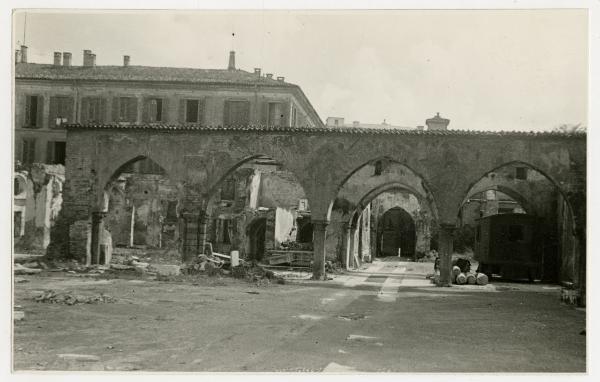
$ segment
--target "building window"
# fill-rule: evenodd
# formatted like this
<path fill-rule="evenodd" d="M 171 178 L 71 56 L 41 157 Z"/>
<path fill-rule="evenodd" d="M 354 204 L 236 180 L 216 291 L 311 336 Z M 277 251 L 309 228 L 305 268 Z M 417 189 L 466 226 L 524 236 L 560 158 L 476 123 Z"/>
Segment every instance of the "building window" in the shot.
<path fill-rule="evenodd" d="M 121 122 L 134 123 L 137 121 L 137 98 L 133 97 L 118 97 L 113 99 L 113 120 L 117 122 Z"/>
<path fill-rule="evenodd" d="M 66 142 L 62 141 L 48 141 L 47 144 L 46 159 L 46 163 L 51 164 L 60 164 L 65 165 L 66 149 Z"/>
<path fill-rule="evenodd" d="M 24 164 L 31 164 L 35 162 L 35 150 L 36 142 L 35 138 L 24 138 L 23 141 L 22 152 L 22 156 L 21 156 L 23 165 Z"/>
<path fill-rule="evenodd" d="M 200 103 L 199 100 L 187 100 L 186 103 L 186 113 L 185 122 L 190 123 L 198 123 L 200 119 L 199 118 L 199 107 Z"/>
<path fill-rule="evenodd" d="M 268 114 L 268 126 L 284 126 L 286 125 L 285 121 L 284 104 L 279 102 L 269 103 L 268 106 L 269 107 Z"/>
<path fill-rule="evenodd" d="M 375 176 L 379 176 L 383 173 L 382 172 L 383 165 L 381 160 L 379 160 L 375 162 L 374 169 L 374 174 Z"/>
<path fill-rule="evenodd" d="M 50 98 L 49 122 L 48 125 L 51 128 L 59 128 L 62 124 L 68 123 L 72 121 L 73 111 L 73 105 L 74 101 L 72 97 L 60 96 Z"/>
<path fill-rule="evenodd" d="M 105 119 L 106 100 L 101 98 L 95 97 L 83 97 L 81 105 L 81 117 L 80 119 L 82 123 L 103 123 Z"/>
<path fill-rule="evenodd" d="M 522 180 L 526 180 L 527 178 L 527 168 L 525 167 L 517 167 L 516 170 L 516 179 Z"/>
<path fill-rule="evenodd" d="M 223 235 L 222 236 L 222 243 L 225 244 L 231 244 L 231 237 L 230 233 L 231 225 L 231 220 L 229 219 L 223 219 L 222 224 L 222 231 Z"/>
<path fill-rule="evenodd" d="M 146 107 L 147 108 L 145 118 L 146 121 L 151 123 L 154 122 L 163 122 L 163 103 L 164 105 L 163 99 L 159 98 L 152 98 L 147 100 Z"/>
<path fill-rule="evenodd" d="M 250 103 L 247 101 L 226 101 L 224 111 L 224 118 L 223 118 L 225 126 L 248 125 L 250 118 Z"/>
<path fill-rule="evenodd" d="M 42 127 L 41 119 L 43 112 L 43 98 L 40 96 L 26 96 L 25 105 L 25 120 L 24 127 L 29 128 L 38 128 Z"/>
<path fill-rule="evenodd" d="M 224 183 L 222 188 L 221 189 L 221 200 L 227 200 L 231 201 L 235 199 L 235 196 L 236 182 L 235 178 L 228 178 Z"/>

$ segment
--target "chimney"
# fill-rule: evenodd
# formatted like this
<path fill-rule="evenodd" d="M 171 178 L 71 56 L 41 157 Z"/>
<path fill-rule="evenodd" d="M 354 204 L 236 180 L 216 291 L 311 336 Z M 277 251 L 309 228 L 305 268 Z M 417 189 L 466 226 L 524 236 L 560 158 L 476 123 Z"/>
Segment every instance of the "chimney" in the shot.
<path fill-rule="evenodd" d="M 261 75 L 261 68 L 254 68 L 254 72 L 259 78 Z"/>
<path fill-rule="evenodd" d="M 421 131 L 425 130 L 424 129 L 424 126 L 422 125 L 420 125 L 416 127 L 416 130 Z"/>
<path fill-rule="evenodd" d="M 60 52 L 54 52 L 54 66 L 61 66 L 61 64 L 62 56 Z"/>
<path fill-rule="evenodd" d="M 277 77 L 277 81 L 284 82 L 285 77 L 279 76 Z"/>
<path fill-rule="evenodd" d="M 449 126 L 450 121 L 449 119 L 441 118 L 439 112 L 438 112 L 435 117 L 426 120 L 427 130 L 447 130 L 448 124 Z"/>
<path fill-rule="evenodd" d="M 128 67 L 130 62 L 130 56 L 128 55 L 124 55 L 123 58 L 123 65 L 124 67 Z"/>
<path fill-rule="evenodd" d="M 264 76 L 266 76 L 266 78 L 271 79 L 273 78 L 273 74 L 272 73 L 268 73 Z"/>
<path fill-rule="evenodd" d="M 85 67 L 90 66 L 91 58 L 90 60 L 91 54 L 91 50 L 84 50 L 83 53 L 83 66 Z"/>
<path fill-rule="evenodd" d="M 28 47 L 24 45 L 21 45 L 21 63 L 27 63 L 27 53 Z"/>
<path fill-rule="evenodd" d="M 353 121 L 353 127 L 360 127 L 360 122 L 358 121 Z"/>
<path fill-rule="evenodd" d="M 95 67 L 96 65 L 96 54 L 91 54 L 90 57 L 90 66 Z"/>
<path fill-rule="evenodd" d="M 21 60 L 21 54 L 20 50 L 17 49 L 15 52 L 15 63 L 19 63 Z"/>
<path fill-rule="evenodd" d="M 72 66 L 71 65 L 71 61 L 72 55 L 70 52 L 63 52 L 63 66 L 68 67 Z"/>
<path fill-rule="evenodd" d="M 234 70 L 236 69 L 235 64 L 235 51 L 230 51 L 229 55 L 229 59 L 228 70 Z"/>

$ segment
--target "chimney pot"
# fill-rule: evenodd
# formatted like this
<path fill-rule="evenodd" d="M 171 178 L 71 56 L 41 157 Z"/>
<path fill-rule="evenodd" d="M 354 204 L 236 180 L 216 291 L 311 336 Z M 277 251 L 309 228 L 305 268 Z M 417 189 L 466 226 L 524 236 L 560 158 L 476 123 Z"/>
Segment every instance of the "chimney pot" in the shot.
<path fill-rule="evenodd" d="M 124 67 L 128 67 L 130 62 L 130 56 L 128 55 L 124 55 L 123 58 L 123 65 Z"/>
<path fill-rule="evenodd" d="M 235 51 L 230 51 L 229 56 L 228 70 L 234 70 L 236 69 L 235 64 Z"/>
<path fill-rule="evenodd" d="M 72 55 L 70 52 L 63 52 L 63 66 L 68 67 L 72 66 L 71 65 L 71 61 Z"/>
<path fill-rule="evenodd" d="M 277 77 L 277 81 L 284 82 L 285 77 L 279 76 Z"/>
<path fill-rule="evenodd" d="M 360 126 L 360 122 L 358 121 L 353 121 L 353 127 L 358 127 Z"/>
<path fill-rule="evenodd" d="M 257 74 L 258 77 L 262 76 L 261 75 L 261 68 L 254 68 L 254 73 Z"/>
<path fill-rule="evenodd" d="M 27 63 L 27 53 L 28 47 L 24 45 L 21 45 L 21 63 Z"/>
<path fill-rule="evenodd" d="M 61 66 L 61 64 L 62 56 L 60 52 L 54 52 L 54 66 Z"/>
<path fill-rule="evenodd" d="M 267 73 L 266 76 L 266 78 L 271 79 L 273 78 L 273 74 L 271 73 Z"/>
<path fill-rule="evenodd" d="M 90 66 L 95 67 L 96 65 L 96 54 L 91 54 L 90 57 Z"/>
<path fill-rule="evenodd" d="M 83 53 L 83 66 L 85 67 L 90 66 L 91 50 L 84 50 Z"/>
<path fill-rule="evenodd" d="M 438 112 L 435 117 L 426 120 L 427 130 L 447 130 L 450 120 L 448 119 L 442 118 Z"/>

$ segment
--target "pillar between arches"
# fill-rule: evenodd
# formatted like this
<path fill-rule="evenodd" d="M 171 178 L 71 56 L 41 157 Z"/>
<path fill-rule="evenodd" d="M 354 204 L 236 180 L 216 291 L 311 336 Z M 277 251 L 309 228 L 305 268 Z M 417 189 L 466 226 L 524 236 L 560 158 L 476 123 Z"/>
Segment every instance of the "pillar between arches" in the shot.
<path fill-rule="evenodd" d="M 313 252 L 314 250 L 313 259 L 313 280 L 326 280 L 325 265 L 325 256 L 326 258 L 325 248 L 326 228 L 330 221 L 324 220 L 310 220 L 313 225 Z"/>

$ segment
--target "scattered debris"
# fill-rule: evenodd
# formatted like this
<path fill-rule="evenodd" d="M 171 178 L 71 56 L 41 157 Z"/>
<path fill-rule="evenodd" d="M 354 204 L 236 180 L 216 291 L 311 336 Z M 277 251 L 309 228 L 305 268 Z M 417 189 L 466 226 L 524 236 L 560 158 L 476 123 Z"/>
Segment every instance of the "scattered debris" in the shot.
<path fill-rule="evenodd" d="M 363 314 L 354 313 L 350 313 L 348 314 L 342 315 L 338 315 L 338 318 L 349 321 L 360 320 L 365 319 L 368 317 L 367 316 Z"/>
<path fill-rule="evenodd" d="M 28 275 L 40 273 L 43 270 L 39 269 L 29 268 L 22 265 L 18 263 L 17 263 L 15 264 L 14 265 L 14 274 L 17 275 Z"/>
<path fill-rule="evenodd" d="M 180 267 L 181 266 L 177 265 L 157 264 L 153 264 L 148 266 L 148 270 L 156 271 L 157 275 L 164 276 L 176 276 L 180 274 Z"/>
<path fill-rule="evenodd" d="M 245 293 L 252 294 L 261 294 L 259 292 L 255 291 L 248 291 Z"/>
<path fill-rule="evenodd" d="M 16 321 L 20 321 L 25 319 L 25 312 L 23 311 L 13 311 L 13 320 Z"/>
<path fill-rule="evenodd" d="M 14 280 L 15 283 L 22 283 L 29 282 L 29 280 L 19 277 L 15 277 Z"/>
<path fill-rule="evenodd" d="M 99 295 L 91 296 L 74 295 L 72 292 L 58 293 L 52 290 L 47 290 L 42 293 L 33 299 L 37 302 L 46 303 L 64 304 L 68 305 L 83 304 L 112 303 L 113 303 L 117 300 L 110 296 L 100 293 Z"/>
<path fill-rule="evenodd" d="M 373 340 L 378 338 L 376 337 L 361 335 L 350 334 L 346 339 L 347 340 L 358 340 L 356 341 Z"/>
<path fill-rule="evenodd" d="M 58 354 L 58 357 L 65 360 L 71 360 L 83 362 L 97 362 L 101 360 L 98 356 L 81 354 Z"/>

